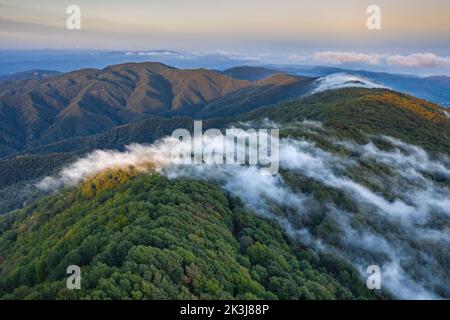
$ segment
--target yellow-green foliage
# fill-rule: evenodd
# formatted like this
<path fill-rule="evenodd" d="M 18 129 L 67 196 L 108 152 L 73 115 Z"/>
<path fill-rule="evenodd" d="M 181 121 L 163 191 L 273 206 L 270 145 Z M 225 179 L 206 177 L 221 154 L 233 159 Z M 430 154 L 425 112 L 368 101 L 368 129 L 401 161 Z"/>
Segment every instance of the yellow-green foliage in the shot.
<path fill-rule="evenodd" d="M 93 197 L 102 191 L 112 189 L 123 183 L 128 181 L 134 177 L 135 177 L 138 172 L 135 168 L 129 167 L 124 169 L 123 168 L 115 169 L 108 169 L 90 178 L 83 182 L 81 186 L 81 190 L 84 196 L 88 198 L 92 198 Z"/>

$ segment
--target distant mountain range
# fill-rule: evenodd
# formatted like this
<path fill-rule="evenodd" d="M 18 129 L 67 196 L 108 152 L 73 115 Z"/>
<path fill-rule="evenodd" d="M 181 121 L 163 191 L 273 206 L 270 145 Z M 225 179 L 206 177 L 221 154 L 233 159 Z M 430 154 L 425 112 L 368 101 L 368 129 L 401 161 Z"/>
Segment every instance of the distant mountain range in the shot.
<path fill-rule="evenodd" d="M 1 156 L 37 145 L 47 144 L 74 137 L 96 134 L 117 126 L 132 122 L 148 116 L 176 116 L 209 117 L 233 115 L 251 110 L 255 108 L 301 95 L 315 79 L 293 75 L 253 72 L 251 79 L 241 74 L 241 79 L 219 72 L 202 69 L 178 69 L 158 63 L 130 63 L 108 67 L 102 70 L 88 69 L 61 74 L 44 71 L 34 71 L 10 76 L 0 83 L 0 124 L 4 129 L 0 135 Z"/>

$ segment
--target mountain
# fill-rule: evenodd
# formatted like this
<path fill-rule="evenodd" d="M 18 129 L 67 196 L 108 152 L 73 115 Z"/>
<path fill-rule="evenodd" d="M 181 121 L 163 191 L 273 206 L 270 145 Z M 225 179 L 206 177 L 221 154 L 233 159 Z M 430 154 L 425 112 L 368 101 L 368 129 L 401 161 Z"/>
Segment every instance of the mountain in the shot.
<path fill-rule="evenodd" d="M 372 133 L 380 132 L 419 145 L 431 152 L 450 153 L 448 117 L 444 109 L 425 101 L 410 96 L 381 89 L 375 90 L 349 88 L 339 90 L 327 91 L 288 102 L 260 108 L 248 113 L 233 117 L 205 119 L 203 123 L 204 129 L 213 128 L 224 128 L 242 121 L 251 121 L 257 118 L 269 118 L 281 123 L 306 119 L 320 121 L 334 131 L 336 135 L 364 142 Z M 177 128 L 185 128 L 192 130 L 192 117 L 150 117 L 133 123 L 115 127 L 102 133 L 85 137 L 76 137 L 28 149 L 25 153 L 0 161 L 0 166 L 4 167 L 1 183 L 3 187 L 25 180 L 37 178 L 49 170 L 43 170 L 45 162 L 51 168 L 55 167 L 54 158 L 61 164 L 65 160 L 79 156 L 96 149 L 123 149 L 125 145 L 133 143 L 152 143 L 161 137 L 169 135 Z M 31 170 L 30 164 L 34 164 L 36 168 Z M 23 163 L 27 163 L 26 168 L 17 170 L 24 167 Z"/>
<path fill-rule="evenodd" d="M 201 118 L 234 116 L 244 112 L 250 111 L 259 107 L 282 102 L 304 95 L 310 92 L 314 79 L 310 78 L 296 76 L 283 74 L 273 74 L 267 78 L 254 82 L 253 86 L 239 90 L 217 101 L 212 102 L 195 115 Z"/>
<path fill-rule="evenodd" d="M 274 69 L 263 68 L 261 67 L 241 66 L 243 67 L 235 67 L 226 70 L 222 73 L 233 78 L 241 80 L 255 81 L 262 80 L 272 75 L 278 73 L 282 73 Z"/>
<path fill-rule="evenodd" d="M 384 89 L 345 88 L 337 90 L 326 91 L 287 102 L 259 108 L 236 116 L 205 119 L 203 125 L 204 130 L 211 128 L 223 129 L 244 122 L 251 122 L 257 119 L 271 119 L 282 125 L 281 134 L 294 134 L 290 129 L 290 123 L 300 123 L 304 120 L 319 121 L 336 137 L 367 143 L 374 134 L 380 133 L 394 137 L 419 146 L 433 154 L 441 153 L 450 154 L 450 128 L 445 109 L 423 100 Z M 33 200 L 38 194 L 27 192 L 20 192 L 26 185 L 34 184 L 37 179 L 50 174 L 65 164 L 97 149 L 123 150 L 125 146 L 133 143 L 150 144 L 162 137 L 170 135 L 177 128 L 193 129 L 193 120 L 189 117 L 152 117 L 124 125 L 118 126 L 101 133 L 84 137 L 76 137 L 28 149 L 23 153 L 0 161 L 3 174 L 0 180 L 0 212 L 7 212 Z M 9 197 L 12 192 L 18 195 L 13 198 Z"/>
<path fill-rule="evenodd" d="M 308 78 L 284 75 L 278 75 L 274 78 L 255 82 L 235 79 L 217 72 L 204 69 L 191 70 L 174 68 L 158 63 L 131 63 L 109 67 L 102 70 L 86 69 L 38 80 L 20 80 L 16 83 L 7 82 L 0 86 L 0 123 L 4 131 L 0 134 L 1 157 L 34 146 L 52 143 L 74 137 L 80 137 L 103 132 L 113 127 L 136 121 L 145 117 L 158 115 L 167 117 L 178 116 L 216 116 L 215 108 L 220 115 L 241 113 L 257 107 L 301 94 L 308 83 Z"/>
<path fill-rule="evenodd" d="M 23 208 L 0 217 L 0 294 L 2 298 L 54 299 L 81 298 L 101 299 L 108 298 L 158 299 L 183 298 L 341 299 L 418 298 L 448 297 L 450 293 L 450 276 L 445 267 L 449 257 L 445 249 L 445 229 L 448 224 L 444 202 L 450 186 L 444 155 L 450 155 L 449 136 L 450 123 L 441 107 L 410 96 L 383 89 L 346 88 L 323 92 L 291 101 L 257 109 L 233 118 L 211 119 L 207 126 L 222 128 L 250 121 L 254 127 L 266 127 L 268 119 L 281 128 L 281 169 L 276 178 L 259 174 L 251 168 L 225 168 L 200 167 L 192 172 L 175 169 L 141 172 L 129 167 L 111 169 L 91 175 L 80 183 L 28 202 Z M 116 149 L 127 143 L 154 139 L 166 133 L 162 118 L 151 126 L 150 119 L 128 124 L 91 139 L 92 146 L 83 149 L 82 138 L 77 144 L 83 151 L 100 146 Z M 380 292 L 368 292 L 358 271 L 373 263 L 380 264 L 383 268 L 385 288 Z M 82 267 L 83 290 L 65 290 L 66 268 L 73 263 Z M 178 125 L 192 128 L 192 118 L 172 118 Z M 24 167 L 36 164 L 38 158 L 56 155 L 37 155 L 28 165 L 23 158 Z M 392 274 L 401 276 L 397 282 L 388 277 Z M 112 158 L 126 155 L 118 151 Z M 62 166 L 68 159 L 59 159 Z"/>
<path fill-rule="evenodd" d="M 22 72 L 16 73 L 9 75 L 0 76 L 0 82 L 10 81 L 27 80 L 41 80 L 61 74 L 60 72 L 47 70 L 43 70 L 35 69 L 37 70 L 33 70 Z"/>
<path fill-rule="evenodd" d="M 260 107 L 285 101 L 320 90 L 348 86 L 357 86 L 386 87 L 406 92 L 410 92 L 435 100 L 438 91 L 444 103 L 449 81 L 445 76 L 424 78 L 358 71 L 349 71 L 345 73 L 337 73 L 337 69 L 313 67 L 297 69 L 291 66 L 282 71 L 296 73 L 304 72 L 317 75 L 329 74 L 319 78 L 314 78 L 282 73 L 274 69 L 255 67 L 241 67 L 229 69 L 221 73 L 202 69 L 190 70 L 172 68 L 158 63 L 131 63 L 109 67 L 102 70 L 87 69 L 60 75 L 48 72 L 38 71 L 16 75 L 14 80 L 10 80 L 0 83 L 0 123 L 3 129 L 0 135 L 0 158 L 77 137 L 83 137 L 99 134 L 115 127 L 155 116 L 167 117 L 182 116 L 201 118 L 228 117 L 247 112 Z M 344 74 L 349 80 L 344 84 L 335 82 Z"/>
<path fill-rule="evenodd" d="M 435 83 L 439 85 L 445 86 L 449 86 L 450 84 L 450 77 L 443 75 L 439 76 L 431 76 L 424 78 L 429 81 L 433 81 Z"/>
<path fill-rule="evenodd" d="M 2 89 L 1 101 L 4 114 L 4 146 L 10 148 L 8 156 L 0 160 L 0 298 L 55 299 L 184 299 L 245 299 L 441 299 L 450 297 L 448 234 L 450 211 L 450 121 L 446 109 L 431 102 L 385 88 L 370 88 L 371 79 L 361 75 L 313 78 L 277 72 L 259 80 L 239 80 L 215 71 L 175 69 L 161 64 L 126 64 L 100 70 L 88 69 L 39 80 L 16 80 L 17 85 Z M 280 157 L 278 174 L 268 176 L 260 166 L 180 165 L 170 154 L 176 147 L 166 138 L 176 128 L 192 129 L 194 119 L 203 119 L 203 128 L 280 129 Z M 42 132 L 32 127 L 37 137 L 17 149 L 5 139 L 13 135 L 16 121 L 9 104 L 13 100 L 31 103 L 22 117 L 42 124 Z M 65 287 L 67 266 L 75 264 L 82 269 L 82 290 L 69 291 Z M 367 266 L 380 266 L 383 290 L 370 292 L 366 287 Z M 91 128 L 87 115 L 110 120 L 109 125 L 69 135 L 54 133 L 72 128 Z M 319 83 L 326 86 L 314 93 Z"/>
<path fill-rule="evenodd" d="M 358 275 L 351 267 L 336 257 L 318 255 L 293 243 L 279 226 L 248 211 L 235 199 L 229 198 L 214 185 L 187 180 L 171 181 L 157 174 L 137 177 L 120 171 L 97 176 L 94 182 L 109 181 L 108 186 L 92 195 L 89 190 L 90 184 L 46 198 L 36 204 L 35 209 L 27 208 L 11 216 L 0 218 L 0 298 L 5 299 L 81 299 L 279 299 L 333 299 L 372 298 L 376 296 L 359 283 Z M 82 290 L 68 290 L 65 285 L 67 263 L 82 266 Z"/>

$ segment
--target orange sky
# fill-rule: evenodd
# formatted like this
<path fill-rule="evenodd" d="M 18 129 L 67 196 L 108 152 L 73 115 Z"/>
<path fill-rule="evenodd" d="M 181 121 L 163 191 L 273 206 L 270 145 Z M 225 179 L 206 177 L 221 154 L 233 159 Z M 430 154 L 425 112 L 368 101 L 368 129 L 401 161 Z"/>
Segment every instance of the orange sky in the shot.
<path fill-rule="evenodd" d="M 395 45 L 399 47 L 417 45 L 442 47 L 450 39 L 450 1 L 446 0 L 370 0 L 324 0 L 320 1 L 292 0 L 168 0 L 161 1 L 150 0 L 107 1 L 65 0 L 0 0 L 0 47 L 53 47 L 113 49 L 147 49 L 164 48 L 198 50 L 213 49 L 284 50 L 301 46 L 322 47 L 327 44 L 339 46 L 386 48 Z M 78 4 L 82 11 L 82 30 L 77 32 L 68 31 L 65 27 L 66 9 L 69 4 Z M 378 4 L 382 10 L 382 31 L 371 32 L 366 29 L 366 7 L 371 4 Z"/>

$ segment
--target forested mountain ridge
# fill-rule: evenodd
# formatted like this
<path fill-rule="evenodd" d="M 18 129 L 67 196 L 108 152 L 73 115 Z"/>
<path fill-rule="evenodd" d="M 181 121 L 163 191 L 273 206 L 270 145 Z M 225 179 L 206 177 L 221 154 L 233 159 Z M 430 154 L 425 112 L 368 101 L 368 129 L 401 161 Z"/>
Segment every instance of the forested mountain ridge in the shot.
<path fill-rule="evenodd" d="M 368 142 L 371 136 L 378 134 L 388 135 L 418 145 L 433 153 L 450 154 L 450 125 L 444 109 L 421 99 L 383 89 L 349 88 L 323 92 L 288 102 L 260 108 L 237 116 L 207 119 L 203 121 L 203 128 L 224 128 L 244 122 L 267 118 L 279 123 L 282 136 L 297 136 L 305 133 L 291 128 L 291 124 L 307 120 L 321 121 L 326 131 L 321 134 L 362 142 Z M 6 212 L 15 208 L 27 200 L 26 193 L 18 193 L 25 182 L 31 183 L 35 179 L 47 175 L 56 170 L 68 161 L 72 160 L 96 149 L 122 149 L 127 145 L 133 143 L 150 144 L 162 137 L 169 135 L 177 128 L 193 129 L 193 122 L 191 117 L 150 117 L 137 122 L 115 127 L 103 133 L 86 137 L 77 137 L 30 149 L 25 153 L 7 160 L 0 160 L 0 167 L 4 173 L 1 178 L 0 200 L 0 212 Z M 14 199 L 7 195 L 14 191 L 18 196 Z"/>
<path fill-rule="evenodd" d="M 313 79 L 273 73 L 262 79 L 270 70 L 233 69 L 234 77 L 248 77 L 252 80 L 240 80 L 207 70 L 181 70 L 157 64 L 130 64 L 110 67 L 104 70 L 82 70 L 71 75 L 73 82 L 67 74 L 39 80 L 20 80 L 25 91 L 44 85 L 50 97 L 59 99 L 54 86 L 80 87 L 80 99 L 72 99 L 70 105 L 79 111 L 121 118 L 93 133 L 60 135 L 53 124 L 36 135 L 21 151 L 7 150 L 9 157 L 1 160 L 0 219 L 0 298 L 92 299 L 375 299 L 388 297 L 429 299 L 450 297 L 450 283 L 448 241 L 450 185 L 450 122 L 447 111 L 438 105 L 387 89 L 345 88 L 296 97 L 307 91 Z M 280 128 L 280 170 L 276 176 L 262 175 L 259 167 L 201 165 L 193 169 L 166 162 L 158 167 L 152 161 L 152 154 L 166 149 L 164 138 L 179 127 L 192 130 L 193 119 L 203 119 L 203 128 Z M 101 161 L 124 158 L 145 161 L 146 171 L 124 163 L 77 177 L 77 168 L 95 168 Z M 382 291 L 369 291 L 365 286 L 366 267 L 373 264 L 381 265 L 384 277 Z M 70 291 L 65 288 L 66 267 L 73 264 L 82 266 L 82 291 Z M 136 108 L 121 109 L 118 96 L 123 92 Z M 153 115 L 147 107 L 156 105 L 152 99 L 171 103 Z M 47 108 L 51 101 L 34 97 L 33 108 Z M 167 83 L 179 89 L 177 98 L 164 94 Z M 71 107 L 55 117 L 73 129 L 65 115 Z M 103 101 L 87 99 L 93 89 Z M 39 123 L 39 112 L 26 114 Z M 134 142 L 143 153 L 126 147 Z M 198 98 L 205 103 L 187 104 Z M 50 132 L 53 139 L 40 140 Z M 13 132 L 7 126 L 4 137 Z M 68 82 L 51 82 L 58 78 Z"/>
<path fill-rule="evenodd" d="M 226 75 L 240 80 L 257 81 L 262 80 L 274 74 L 283 72 L 277 70 L 261 67 L 241 66 L 243 67 L 236 67 L 228 69 L 222 72 Z"/>
<path fill-rule="evenodd" d="M 254 82 L 236 79 L 218 72 L 202 69 L 178 69 L 161 64 L 150 63 L 133 63 L 111 66 L 102 70 L 86 69 L 39 79 L 30 78 L 22 80 L 0 83 L 0 124 L 3 130 L 0 136 L 0 157 L 35 146 L 52 143 L 74 137 L 80 137 L 100 133 L 117 126 L 140 120 L 146 117 L 158 115 L 167 117 L 178 116 L 194 116 L 207 109 L 203 116 L 214 117 L 216 108 L 222 114 L 233 115 L 302 94 L 312 79 L 289 75 L 285 75 L 284 81 Z M 226 108 L 232 100 L 232 110 Z"/>

